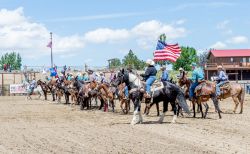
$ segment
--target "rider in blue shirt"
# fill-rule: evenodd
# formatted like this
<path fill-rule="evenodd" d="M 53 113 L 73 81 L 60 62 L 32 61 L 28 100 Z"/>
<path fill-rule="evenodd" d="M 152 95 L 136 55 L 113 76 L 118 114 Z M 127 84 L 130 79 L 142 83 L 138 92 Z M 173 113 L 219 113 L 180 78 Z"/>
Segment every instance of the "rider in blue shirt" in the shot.
<path fill-rule="evenodd" d="M 163 82 L 164 81 L 168 81 L 168 73 L 165 66 L 162 66 L 161 68 L 162 72 L 161 81 Z"/>
<path fill-rule="evenodd" d="M 196 66 L 198 65 L 195 63 L 190 64 L 192 65 L 192 71 L 193 69 L 192 73 L 192 77 L 191 80 L 193 81 L 192 85 L 191 85 L 189 90 L 190 100 L 192 100 L 194 96 L 194 93 L 195 89 L 198 85 L 200 81 L 204 80 L 204 73 L 202 69 Z"/>
<path fill-rule="evenodd" d="M 216 95 L 219 96 L 221 92 L 220 90 L 220 86 L 223 85 L 227 80 L 228 82 L 228 77 L 224 71 L 223 70 L 222 66 L 220 64 L 217 68 L 218 70 L 218 75 L 216 87 Z"/>

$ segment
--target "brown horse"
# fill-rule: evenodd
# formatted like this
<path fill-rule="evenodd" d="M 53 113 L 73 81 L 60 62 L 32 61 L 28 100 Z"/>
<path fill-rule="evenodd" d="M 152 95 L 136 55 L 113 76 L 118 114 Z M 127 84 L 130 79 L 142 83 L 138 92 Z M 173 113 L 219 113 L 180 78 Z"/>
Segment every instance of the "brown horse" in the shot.
<path fill-rule="evenodd" d="M 104 104 L 104 112 L 107 112 L 108 110 L 108 103 L 112 108 L 113 113 L 114 111 L 114 90 L 111 88 L 113 87 L 111 87 L 105 83 L 102 83 L 98 85 L 97 89 L 100 93 L 100 96 L 104 103 L 103 106 Z"/>
<path fill-rule="evenodd" d="M 124 89 L 126 85 L 124 84 L 126 83 L 123 83 L 119 85 L 118 88 L 118 96 L 120 103 L 121 110 L 122 110 L 124 114 L 128 114 L 128 113 L 130 109 L 130 100 L 125 98 L 125 96 Z M 123 105 L 125 105 L 125 106 L 123 109 Z"/>
<path fill-rule="evenodd" d="M 221 117 L 221 111 L 219 107 L 218 102 L 215 91 L 215 83 L 207 81 L 203 81 L 196 87 L 195 92 L 196 97 L 194 97 L 192 101 L 193 107 L 193 113 L 194 113 L 193 117 L 196 117 L 195 108 L 195 104 L 197 103 L 202 115 L 202 118 L 206 118 L 207 113 L 209 108 L 208 104 L 206 102 L 211 98 L 214 104 L 216 110 L 217 110 L 220 119 Z M 184 72 L 181 78 L 180 78 L 178 82 L 181 87 L 185 85 L 186 85 L 188 91 L 192 83 L 192 81 L 188 79 L 185 73 Z M 202 108 L 202 103 L 206 108 L 205 114 L 203 113 Z M 187 94 L 187 91 L 184 93 Z"/>

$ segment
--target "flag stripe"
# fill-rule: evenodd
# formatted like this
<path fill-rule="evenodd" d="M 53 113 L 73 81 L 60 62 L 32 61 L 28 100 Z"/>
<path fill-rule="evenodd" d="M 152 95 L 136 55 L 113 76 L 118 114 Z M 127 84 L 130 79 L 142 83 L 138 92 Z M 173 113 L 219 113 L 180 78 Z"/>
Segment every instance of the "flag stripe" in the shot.
<path fill-rule="evenodd" d="M 157 61 L 164 61 L 166 60 L 174 62 L 179 58 L 181 53 L 181 49 L 178 44 L 165 44 L 159 41 L 158 42 L 156 49 L 154 53 L 154 60 Z"/>

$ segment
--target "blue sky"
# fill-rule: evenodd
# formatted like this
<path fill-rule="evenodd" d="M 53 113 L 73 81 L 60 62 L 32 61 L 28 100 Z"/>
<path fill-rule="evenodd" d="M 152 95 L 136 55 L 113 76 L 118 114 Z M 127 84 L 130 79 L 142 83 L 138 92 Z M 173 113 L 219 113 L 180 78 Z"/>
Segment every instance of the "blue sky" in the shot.
<path fill-rule="evenodd" d="M 107 65 L 107 59 L 114 58 L 121 58 L 131 49 L 143 60 L 151 58 L 159 34 L 166 33 L 168 43 L 178 43 L 184 46 L 191 46 L 195 48 L 200 52 L 210 48 L 250 48 L 250 12 L 249 10 L 250 2 L 246 0 L 226 0 L 222 1 L 218 0 L 182 0 L 175 1 L 159 0 L 128 0 L 124 1 L 112 0 L 97 0 L 85 1 L 79 0 L 69 1 L 63 0 L 59 1 L 45 0 L 0 0 L 0 42 L 0 54 L 12 50 L 20 52 L 23 58 L 23 64 L 32 65 L 50 65 L 50 49 L 45 47 L 49 41 L 49 32 L 52 31 L 54 35 L 53 50 L 54 48 L 54 62 L 58 65 L 82 65 L 86 63 L 91 66 L 102 66 Z"/>

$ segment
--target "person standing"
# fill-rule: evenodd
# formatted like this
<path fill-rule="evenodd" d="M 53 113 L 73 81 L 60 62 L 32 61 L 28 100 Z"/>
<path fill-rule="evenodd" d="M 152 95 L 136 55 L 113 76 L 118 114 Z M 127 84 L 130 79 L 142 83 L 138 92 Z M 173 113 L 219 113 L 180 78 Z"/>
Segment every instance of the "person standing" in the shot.
<path fill-rule="evenodd" d="M 164 81 L 168 81 L 168 73 L 165 66 L 162 66 L 161 68 L 162 74 L 161 79 L 162 83 Z"/>

